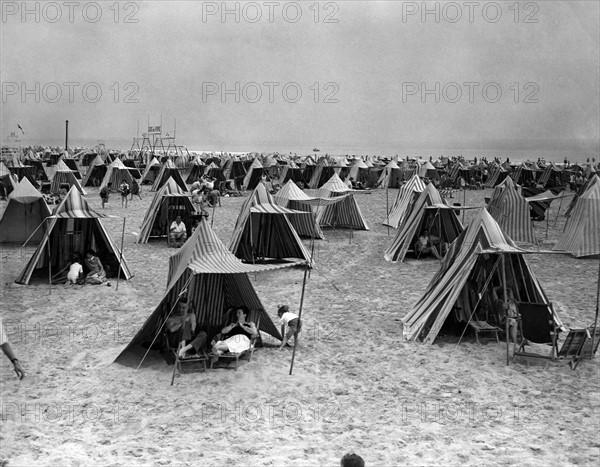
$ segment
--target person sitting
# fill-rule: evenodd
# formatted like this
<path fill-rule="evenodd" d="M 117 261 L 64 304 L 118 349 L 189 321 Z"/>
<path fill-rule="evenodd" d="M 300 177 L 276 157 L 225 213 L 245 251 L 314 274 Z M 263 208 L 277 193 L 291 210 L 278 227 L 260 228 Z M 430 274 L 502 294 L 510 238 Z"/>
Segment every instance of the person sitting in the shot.
<path fill-rule="evenodd" d="M 81 260 L 79 254 L 72 255 L 72 262 L 69 268 L 69 271 L 67 275 L 67 283 L 72 285 L 77 284 L 81 284 L 85 283 L 84 275 L 83 272 L 83 268 L 81 264 Z"/>
<path fill-rule="evenodd" d="M 284 338 L 278 350 L 282 350 L 288 343 L 292 336 L 294 337 L 294 347 L 297 343 L 298 339 L 298 335 L 302 328 L 302 324 L 299 318 L 296 314 L 289 311 L 289 305 L 283 305 L 278 310 L 278 315 L 280 319 L 281 329 L 281 333 Z M 289 329 L 285 332 L 286 325 Z"/>
<path fill-rule="evenodd" d="M 352 189 L 360 190 L 364 190 L 364 186 L 361 182 L 354 180 L 355 179 L 351 177 L 350 180 Z"/>
<path fill-rule="evenodd" d="M 181 216 L 177 216 L 175 221 L 171 223 L 169 234 L 171 243 L 173 241 L 173 247 L 177 248 L 182 246 L 187 239 L 187 233 L 185 224 L 182 221 Z"/>
<path fill-rule="evenodd" d="M 199 330 L 197 326 L 196 317 L 186 299 L 181 299 L 175 308 L 174 312 L 167 320 L 165 325 L 170 346 L 178 348 L 178 355 L 180 359 L 196 355 L 204 348 L 208 338 L 206 332 Z M 173 341 L 173 337 L 180 337 L 178 342 Z"/>
<path fill-rule="evenodd" d="M 438 259 L 442 259 L 436 248 L 432 243 L 431 238 L 427 230 L 425 230 L 418 238 L 414 246 L 414 250 L 418 257 L 424 254 L 431 254 Z"/>
<path fill-rule="evenodd" d="M 237 353 L 241 353 L 251 348 L 251 339 L 259 334 L 255 324 L 247 320 L 249 313 L 247 306 L 241 306 L 236 309 L 236 321 L 226 326 L 221 330 L 222 340 L 215 341 L 211 342 L 213 358 L 213 362 L 217 360 L 219 356 L 226 352 Z"/>
<path fill-rule="evenodd" d="M 87 273 L 86 278 L 86 283 L 93 285 L 99 285 L 104 283 L 108 286 L 111 286 L 110 282 L 107 282 L 106 273 L 102 264 L 100 260 L 92 249 L 88 250 L 84 263 L 89 272 Z"/>

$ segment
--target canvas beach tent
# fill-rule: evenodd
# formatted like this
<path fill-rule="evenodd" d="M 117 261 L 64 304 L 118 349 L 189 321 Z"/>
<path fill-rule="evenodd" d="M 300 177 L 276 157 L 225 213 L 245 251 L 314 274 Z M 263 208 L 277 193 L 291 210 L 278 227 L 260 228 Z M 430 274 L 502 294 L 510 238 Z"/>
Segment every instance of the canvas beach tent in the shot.
<path fill-rule="evenodd" d="M 280 177 L 278 183 L 282 185 L 289 181 L 298 182 L 302 184 L 303 187 L 306 183 L 302 169 L 298 165 L 292 161 L 289 161 L 287 165 L 283 169 Z"/>
<path fill-rule="evenodd" d="M 256 323 L 260 320 L 259 330 L 281 341 L 282 337 L 258 297 L 248 274 L 296 266 L 296 263 L 264 264 L 255 265 L 243 263 L 228 250 L 210 227 L 207 221 L 202 220 L 193 234 L 179 251 L 170 258 L 166 292 L 156 308 L 152 312 L 133 339 L 121 353 L 116 361 L 124 357 L 125 353 L 143 344 L 148 348 L 150 343 L 158 341 L 170 312 L 180 296 L 185 296 L 190 307 L 195 313 L 197 326 L 208 334 L 209 340 L 217 334 L 226 323 L 226 312 L 229 308 L 245 305 L 250 309 L 250 319 Z"/>
<path fill-rule="evenodd" d="M 511 178 L 507 177 L 502 183 L 495 188 L 487 208 L 490 214 L 498 223 L 504 232 L 513 240 L 519 242 L 532 243 L 536 243 L 531 217 L 529 204 L 521 194 L 520 187 L 516 186 Z"/>
<path fill-rule="evenodd" d="M 492 167 L 490 167 L 488 177 L 484 185 L 485 187 L 489 188 L 493 188 L 504 181 L 510 172 L 500 165 L 495 165 Z"/>
<path fill-rule="evenodd" d="M 414 202 L 422 191 L 425 189 L 425 183 L 421 180 L 419 176 L 415 174 L 403 185 L 400 187 L 399 191 L 386 219 L 384 220 L 383 225 L 387 225 L 397 229 L 407 215 L 410 204 Z"/>
<path fill-rule="evenodd" d="M 292 180 L 288 180 L 286 184 L 273 196 L 274 201 L 280 206 L 296 211 L 304 211 L 311 214 L 309 216 L 299 216 L 295 215 L 288 218 L 298 235 L 305 237 L 323 239 L 324 235 L 316 219 L 316 215 L 313 216 L 313 210 L 312 206 L 315 206 L 314 200 L 318 200 L 318 198 L 310 197 L 295 184 Z"/>
<path fill-rule="evenodd" d="M 596 181 L 590 185 L 586 191 L 579 197 L 567 221 L 563 232 L 553 250 L 558 251 L 564 251 L 568 252 L 577 258 L 587 256 L 591 256 L 600 254 L 600 178 L 597 174 L 595 177 Z"/>
<path fill-rule="evenodd" d="M 162 167 L 160 163 L 154 156 L 147 165 L 144 172 L 143 176 L 142 176 L 140 184 L 153 184 L 156 179 L 158 175 L 161 171 Z"/>
<path fill-rule="evenodd" d="M 69 186 L 69 190 L 72 187 L 76 187 L 82 195 L 86 195 L 86 192 L 79 181 L 74 175 L 72 171 L 62 160 L 58 160 L 58 161 L 55 167 L 55 172 L 51 182 L 51 189 L 50 189 L 52 193 L 59 193 L 60 191 L 61 185 L 66 184 Z"/>
<path fill-rule="evenodd" d="M 170 177 L 159 191 L 155 193 L 154 197 L 144 216 L 140 233 L 135 243 L 147 243 L 151 237 L 165 237 L 169 235 L 169 230 L 171 223 L 175 220 L 177 216 L 181 216 L 182 220 L 188 229 L 188 231 L 191 227 L 192 217 L 197 214 L 196 210 L 191 200 L 191 194 L 183 189 Z"/>
<path fill-rule="evenodd" d="M 79 180 L 83 179 L 82 178 L 79 167 L 77 163 L 76 159 L 69 157 L 65 157 L 63 154 L 59 160 L 63 161 L 72 171 L 75 177 Z"/>
<path fill-rule="evenodd" d="M 25 242 L 28 240 L 36 243 L 42 240 L 45 230 L 43 226 L 39 228 L 44 222 L 47 217 L 52 214 L 42 195 L 29 181 L 27 178 L 23 178 L 13 191 L 8 195 L 8 203 L 0 221 L 0 243 L 7 242 Z"/>
<path fill-rule="evenodd" d="M 118 157 L 107 167 L 105 175 L 100 186 L 100 190 L 109 184 L 107 183 L 112 183 L 113 190 L 117 190 L 123 181 L 127 182 L 130 188 L 132 187 L 134 180 L 129 170 Z"/>
<path fill-rule="evenodd" d="M 88 171 L 87 172 L 81 183 L 83 187 L 89 186 L 93 186 L 98 187 L 101 185 L 105 175 L 107 171 L 107 167 L 100 156 L 96 155 L 89 165 Z"/>
<path fill-rule="evenodd" d="M 152 186 L 151 191 L 158 191 L 166 182 L 170 177 L 181 187 L 183 191 L 187 191 L 187 187 L 184 181 L 180 172 L 181 169 L 178 168 L 171 159 L 167 159 L 163 165 L 161 169 Z"/>
<path fill-rule="evenodd" d="M 100 219 L 107 217 L 92 210 L 81 194 L 75 187 L 71 187 L 67 195 L 55 209 L 54 214 L 46 219 L 46 230 L 41 241 L 15 282 L 26 285 L 30 282 L 33 274 L 46 276 L 53 271 L 57 272 L 62 270 L 70 264 L 72 256 L 77 252 L 84 254 L 89 249 L 96 251 L 105 268 L 108 277 L 117 276 L 120 267 L 120 277 L 128 280 L 133 276 L 126 262 L 119 249 L 102 224 Z"/>
<path fill-rule="evenodd" d="M 40 188 L 40 184 L 36 180 L 34 175 L 36 171 L 33 166 L 26 165 L 18 158 L 16 154 L 13 154 L 12 159 L 12 164 L 8 168 L 10 172 L 16 175 L 19 181 L 23 179 L 23 178 L 27 178 L 32 185 L 36 188 Z"/>
<path fill-rule="evenodd" d="M 264 172 L 262 164 L 257 157 L 249 167 L 243 181 L 242 188 L 244 190 L 253 190 L 259 183 Z"/>
<path fill-rule="evenodd" d="M 378 180 L 377 185 L 382 188 L 395 188 L 399 187 L 401 181 L 400 174 L 400 168 L 396 162 L 392 160 L 385 166 Z"/>
<path fill-rule="evenodd" d="M 335 173 L 334 167 L 330 166 L 328 161 L 326 157 L 321 157 L 316 166 L 308 184 L 310 189 L 316 189 L 322 187 Z"/>
<path fill-rule="evenodd" d="M 596 175 L 586 181 L 577 192 L 574 196 L 566 210 L 564 214 L 567 218 L 570 216 L 577 203 L 577 202 L 581 195 L 582 195 L 594 185 L 600 182 L 600 176 Z"/>
<path fill-rule="evenodd" d="M 505 285 L 513 289 L 517 301 L 549 304 L 548 299 L 539 282 L 525 260 L 524 251 L 517 246 L 485 209 L 481 209 L 474 221 L 452 244 L 441 265 L 440 269 L 432 279 L 424 293 L 407 315 L 402 318 L 404 337 L 408 340 L 417 340 L 430 344 L 434 342 L 443 325 L 448 321 L 458 325 L 463 328 L 479 314 L 485 314 L 491 324 L 497 324 L 498 318 L 493 308 L 492 291 L 494 287 L 503 285 L 503 277 L 507 278 Z M 562 324 L 557 315 L 553 313 L 558 326 Z"/>
<path fill-rule="evenodd" d="M 357 192 L 347 187 L 335 172 L 330 179 L 318 190 L 316 197 L 326 199 L 340 197 L 345 197 L 342 201 L 317 207 L 317 221 L 320 226 L 329 226 L 335 228 L 348 228 L 356 230 L 369 230 L 368 226 L 363 216 L 356 200 L 353 194 Z M 365 191 L 357 191 L 361 194 Z"/>
<path fill-rule="evenodd" d="M 200 157 L 196 156 L 192 161 L 189 173 L 186 179 L 186 184 L 192 184 L 201 178 L 204 172 L 205 168 L 205 164 Z"/>
<path fill-rule="evenodd" d="M 15 183 L 11 173 L 4 163 L 0 161 L 0 193 L 1 197 L 8 196 L 15 188 Z"/>
<path fill-rule="evenodd" d="M 430 183 L 420 194 L 416 201 L 410 205 L 409 212 L 400 226 L 396 235 L 389 247 L 385 250 L 384 257 L 386 261 L 403 261 L 408 251 L 412 249 L 420 234 L 426 229 L 430 235 L 437 237 L 440 241 L 449 245 L 461 234 L 464 229 L 455 210 L 447 205 L 437 189 Z"/>
<path fill-rule="evenodd" d="M 302 261 L 310 261 L 310 255 L 287 217 L 302 216 L 312 220 L 312 214 L 304 211 L 296 211 L 278 206 L 263 184 L 259 183 L 242 206 L 235 227 L 229 247 L 236 257 L 249 262 L 266 259 Z"/>

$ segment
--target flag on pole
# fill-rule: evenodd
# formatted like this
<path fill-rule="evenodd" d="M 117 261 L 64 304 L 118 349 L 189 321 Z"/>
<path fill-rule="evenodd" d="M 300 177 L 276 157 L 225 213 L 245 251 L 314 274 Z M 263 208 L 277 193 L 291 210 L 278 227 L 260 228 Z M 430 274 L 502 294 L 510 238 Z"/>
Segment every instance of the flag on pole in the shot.
<path fill-rule="evenodd" d="M 21 126 L 20 125 L 20 124 L 17 125 L 18 127 L 21 131 L 24 136 L 24 132 Z"/>

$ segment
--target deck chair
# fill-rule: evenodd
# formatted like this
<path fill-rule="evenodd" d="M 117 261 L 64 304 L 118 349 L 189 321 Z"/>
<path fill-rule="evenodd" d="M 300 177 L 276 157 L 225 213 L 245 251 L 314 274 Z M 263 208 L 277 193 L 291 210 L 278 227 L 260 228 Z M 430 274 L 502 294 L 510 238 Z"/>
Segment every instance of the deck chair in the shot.
<path fill-rule="evenodd" d="M 250 344 L 250 348 L 247 350 L 239 353 L 227 352 L 218 356 L 211 354 L 209 356 L 211 359 L 211 363 L 210 368 L 213 369 L 214 360 L 218 357 L 218 361 L 226 361 L 228 366 L 231 361 L 235 361 L 235 371 L 237 371 L 239 363 L 239 359 L 247 354 L 249 363 L 252 359 L 253 354 L 257 346 L 261 340 L 260 332 L 259 328 L 260 324 L 260 316 L 256 323 L 256 327 L 258 331 L 257 335 L 252 338 Z M 223 336 L 219 335 L 214 339 L 218 340 Z"/>
<path fill-rule="evenodd" d="M 600 328 L 591 328 L 573 329 L 570 330 L 558 354 L 559 359 L 568 359 L 572 370 L 576 369 L 580 361 L 584 359 L 591 359 L 596 353 L 600 344 Z M 593 342 L 594 349 L 592 349 L 592 337 L 594 337 Z"/>
<path fill-rule="evenodd" d="M 171 352 L 174 358 L 174 365 L 171 382 L 171 385 L 173 385 L 175 377 L 183 374 L 183 364 L 202 363 L 204 371 L 205 373 L 207 370 L 207 363 L 209 358 L 206 352 L 202 349 L 196 354 L 188 357 L 180 358 L 179 355 L 179 350 L 181 349 L 181 345 L 183 330 L 183 326 L 181 326 L 180 330 L 175 333 L 175 336 L 170 336 L 166 329 L 163 333 L 163 338 L 165 343 L 165 347 Z M 171 339 L 177 338 L 177 345 L 172 345 L 173 343 Z"/>
<path fill-rule="evenodd" d="M 518 356 L 530 357 L 554 360 L 557 358 L 558 350 L 557 346 L 558 332 L 551 303 L 539 303 L 517 302 L 518 311 L 520 316 L 518 320 L 519 337 L 518 346 L 513 355 L 513 360 Z M 526 351 L 525 347 L 531 343 L 542 344 L 550 344 L 551 348 L 549 354 L 536 353 Z"/>

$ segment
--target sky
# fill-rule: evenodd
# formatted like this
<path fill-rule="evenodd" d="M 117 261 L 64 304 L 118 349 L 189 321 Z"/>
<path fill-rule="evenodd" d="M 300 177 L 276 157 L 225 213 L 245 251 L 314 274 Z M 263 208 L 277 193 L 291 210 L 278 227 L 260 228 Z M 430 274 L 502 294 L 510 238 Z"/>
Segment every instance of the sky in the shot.
<path fill-rule="evenodd" d="M 468 148 L 520 145 L 555 147 L 587 143 L 598 149 L 600 100 L 600 2 L 556 1 L 512 2 L 420 2 L 385 1 L 215 2 L 145 1 L 131 2 L 2 2 L 0 41 L 1 117 L 2 143 L 10 132 L 18 131 L 24 144 L 63 144 L 65 120 L 69 120 L 69 141 L 91 144 L 103 139 L 109 147 L 129 148 L 137 130 L 156 125 L 171 133 L 176 125 L 177 142 L 189 147 L 216 150 L 289 150 L 310 152 L 312 148 L 353 148 L 448 147 Z"/>

